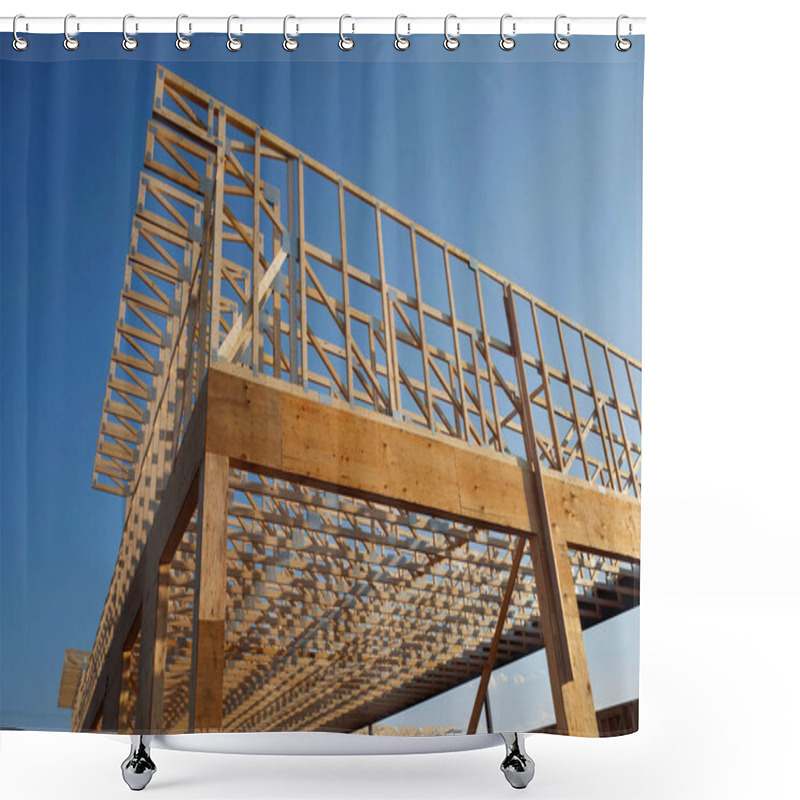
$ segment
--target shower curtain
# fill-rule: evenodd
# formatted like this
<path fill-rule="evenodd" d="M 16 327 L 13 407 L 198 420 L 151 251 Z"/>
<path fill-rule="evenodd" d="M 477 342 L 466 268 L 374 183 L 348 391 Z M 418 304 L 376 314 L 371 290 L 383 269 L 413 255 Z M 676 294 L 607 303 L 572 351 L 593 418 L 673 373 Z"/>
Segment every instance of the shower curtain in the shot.
<path fill-rule="evenodd" d="M 418 36 L 402 51 L 386 36 L 355 35 L 348 51 L 331 35 L 305 35 L 293 52 L 277 36 L 250 36 L 234 51 L 221 35 L 193 36 L 190 49 L 176 50 L 174 34 L 142 35 L 135 50 L 123 50 L 117 34 L 86 34 L 71 52 L 59 36 L 31 36 L 24 52 L 0 42 L 0 316 L 2 624 L 0 725 L 25 729 L 128 732 L 317 731 L 419 736 L 546 730 L 581 736 L 614 735 L 637 730 L 641 463 L 641 131 L 644 39 L 621 51 L 614 36 L 580 36 L 560 51 L 551 36 L 527 36 L 505 51 L 494 36 L 468 36 L 451 51 L 436 36 Z"/>

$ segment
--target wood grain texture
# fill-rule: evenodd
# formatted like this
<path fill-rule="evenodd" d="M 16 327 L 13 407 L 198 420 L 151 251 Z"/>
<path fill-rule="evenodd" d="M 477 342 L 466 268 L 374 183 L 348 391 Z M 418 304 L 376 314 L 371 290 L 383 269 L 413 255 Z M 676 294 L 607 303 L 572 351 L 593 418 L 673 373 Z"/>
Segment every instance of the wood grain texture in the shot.
<path fill-rule="evenodd" d="M 544 489 L 546 493 L 551 526 L 556 536 L 573 547 L 634 561 L 640 561 L 641 519 L 641 505 L 639 501 L 621 494 L 600 489 L 548 470 L 543 470 Z"/>
<path fill-rule="evenodd" d="M 467 447 L 454 440 L 436 438 L 410 426 L 401 427 L 381 414 L 320 402 L 283 384 L 263 379 L 255 381 L 237 369 L 220 365 L 209 369 L 209 412 L 207 441 L 209 450 L 227 453 L 234 462 L 245 467 L 307 481 L 311 483 L 452 518 L 473 521 L 500 528 L 530 531 L 529 490 L 524 481 L 525 468 L 514 457 L 504 457 L 482 448 Z"/>
<path fill-rule="evenodd" d="M 201 471 L 198 510 L 198 531 L 195 568 L 193 635 L 189 703 L 189 727 L 191 732 L 205 732 L 220 729 L 222 724 L 222 697 L 225 660 L 225 622 L 227 598 L 227 520 L 229 461 L 226 456 L 206 451 Z"/>

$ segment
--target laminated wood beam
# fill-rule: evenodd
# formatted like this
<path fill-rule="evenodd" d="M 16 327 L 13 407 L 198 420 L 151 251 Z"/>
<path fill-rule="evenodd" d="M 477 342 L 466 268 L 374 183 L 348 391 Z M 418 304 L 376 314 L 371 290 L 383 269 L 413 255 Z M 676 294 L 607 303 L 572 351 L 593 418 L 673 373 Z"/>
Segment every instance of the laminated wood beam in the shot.
<path fill-rule="evenodd" d="M 640 561 L 641 505 L 639 499 L 590 485 L 579 479 L 541 468 L 544 493 L 546 494 L 550 526 L 555 535 L 574 549 L 586 550 L 594 553 L 619 557 L 625 560 Z"/>
<path fill-rule="evenodd" d="M 531 468 L 523 460 L 470 446 L 451 437 L 436 437 L 413 425 L 402 425 L 385 415 L 317 399 L 285 383 L 263 376 L 254 381 L 247 368 L 218 363 L 208 371 L 208 450 L 227 453 L 234 465 L 405 508 L 499 530 L 527 533 L 540 533 L 539 498 L 528 476 Z M 636 561 L 639 557 L 640 502 L 543 469 L 543 486 L 551 510 L 551 525 L 570 546 Z"/>
<path fill-rule="evenodd" d="M 206 451 L 200 478 L 198 509 L 198 532 L 196 554 L 192 650 L 189 707 L 189 728 L 192 733 L 222 730 L 225 620 L 227 598 L 226 569 L 228 489 L 229 462 L 227 456 Z"/>
<path fill-rule="evenodd" d="M 529 500 L 522 466 L 517 459 L 466 446 L 453 438 L 443 439 L 411 425 L 402 426 L 384 414 L 321 402 L 289 385 L 264 377 L 252 381 L 246 369 L 218 363 L 208 370 L 209 404 L 207 446 L 210 451 L 227 453 L 235 465 L 312 484 L 403 507 L 502 529 L 520 529 L 530 532 L 528 506 Z"/>
<path fill-rule="evenodd" d="M 170 568 L 170 562 L 157 564 L 157 572 L 156 581 L 150 580 L 146 584 L 142 604 L 142 644 L 140 652 L 138 689 L 136 705 L 136 730 L 141 733 L 151 733 L 160 730 L 162 721 L 164 680 L 166 664 L 166 636 L 167 632 Z M 175 526 L 179 530 L 185 528 L 185 524 Z"/>

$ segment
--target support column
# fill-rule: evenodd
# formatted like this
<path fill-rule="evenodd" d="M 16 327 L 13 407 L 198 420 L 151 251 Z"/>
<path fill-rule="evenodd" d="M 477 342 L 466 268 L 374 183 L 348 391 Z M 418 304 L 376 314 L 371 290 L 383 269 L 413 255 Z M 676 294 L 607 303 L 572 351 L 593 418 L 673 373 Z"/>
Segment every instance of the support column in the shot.
<path fill-rule="evenodd" d="M 221 731 L 225 633 L 226 591 L 227 514 L 228 476 L 229 462 L 227 456 L 206 452 L 201 470 L 199 491 L 195 569 L 194 612 L 189 708 L 189 732 Z"/>
<path fill-rule="evenodd" d="M 118 715 L 117 727 L 120 733 L 130 732 L 133 726 L 133 721 L 127 712 L 127 708 L 130 698 L 132 658 L 132 649 L 123 650 L 122 659 L 119 700 L 118 705 L 119 710 Z"/>
<path fill-rule="evenodd" d="M 516 367 L 520 406 L 519 410 L 526 450 L 539 508 L 540 534 L 530 540 L 531 557 L 533 562 L 541 622 L 558 731 L 562 733 L 595 737 L 599 735 L 570 560 L 566 542 L 555 536 L 550 522 L 541 464 L 539 463 L 537 438 L 531 407 L 530 395 L 519 334 L 513 290 L 510 285 L 505 287 L 504 297 L 511 344 Z M 541 379 L 547 385 L 548 377 L 544 371 Z"/>
<path fill-rule="evenodd" d="M 476 733 L 482 707 L 486 705 L 487 713 L 487 725 L 491 728 L 490 713 L 488 706 L 488 687 L 496 656 L 497 651 L 506 619 L 526 541 L 526 536 L 518 535 L 511 566 L 499 612 L 494 634 L 479 683 L 467 731 L 470 735 Z"/>
<path fill-rule="evenodd" d="M 166 667 L 167 643 L 167 631 L 169 611 L 169 599 L 171 562 L 159 564 L 159 572 L 157 598 L 157 606 L 155 618 L 155 639 L 153 645 L 153 661 L 152 692 L 150 702 L 150 731 L 154 733 L 163 731 L 163 714 L 164 686 Z"/>
<path fill-rule="evenodd" d="M 162 722 L 164 677 L 166 664 L 166 639 L 168 619 L 171 553 L 169 560 L 164 563 L 150 565 L 148 571 L 151 577 L 144 590 L 142 609 L 142 621 L 135 732 L 141 734 L 160 733 Z"/>
<path fill-rule="evenodd" d="M 102 731 L 118 733 L 123 665 L 123 650 L 121 644 L 113 649 L 109 655 L 108 662 L 109 666 L 108 677 L 102 705 Z"/>
<path fill-rule="evenodd" d="M 146 548 L 141 566 L 144 571 L 142 598 L 140 656 L 139 665 L 135 732 L 144 735 L 162 732 L 164 678 L 166 669 L 167 635 L 171 565 L 175 553 L 196 508 L 200 469 L 198 468 L 182 497 L 180 491 L 168 498 L 162 495 L 161 506 L 167 509 L 170 531 L 163 546 L 159 546 L 152 537 Z M 177 508 L 174 517 L 170 512 Z"/>
<path fill-rule="evenodd" d="M 542 537 L 535 537 L 530 542 L 547 662 L 558 732 L 572 735 L 595 736 L 599 735 L 578 607 L 566 543 L 556 542 L 555 556 L 557 576 L 555 581 L 546 563 Z M 560 654 L 566 649 L 566 661 Z"/>
<path fill-rule="evenodd" d="M 487 731 L 489 733 L 493 733 L 494 731 L 493 721 L 490 700 L 488 690 L 484 697 L 484 710 L 486 719 Z"/>

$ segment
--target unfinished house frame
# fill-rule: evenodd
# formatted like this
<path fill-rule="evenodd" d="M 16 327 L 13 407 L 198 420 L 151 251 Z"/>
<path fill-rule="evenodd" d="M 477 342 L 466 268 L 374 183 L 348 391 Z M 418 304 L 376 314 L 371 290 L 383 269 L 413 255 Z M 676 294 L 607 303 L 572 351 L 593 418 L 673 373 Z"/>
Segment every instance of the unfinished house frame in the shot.
<path fill-rule="evenodd" d="M 594 736 L 599 732 L 581 630 L 637 604 L 640 525 L 640 365 L 635 359 L 232 109 L 159 66 L 98 440 L 93 486 L 127 498 L 120 552 L 91 653 L 63 686 L 73 708 L 72 729 L 141 732 L 311 730 L 356 731 L 473 678 L 481 678 L 472 708 L 465 708 L 462 732 L 477 730 L 492 669 L 545 647 L 558 732 Z"/>

